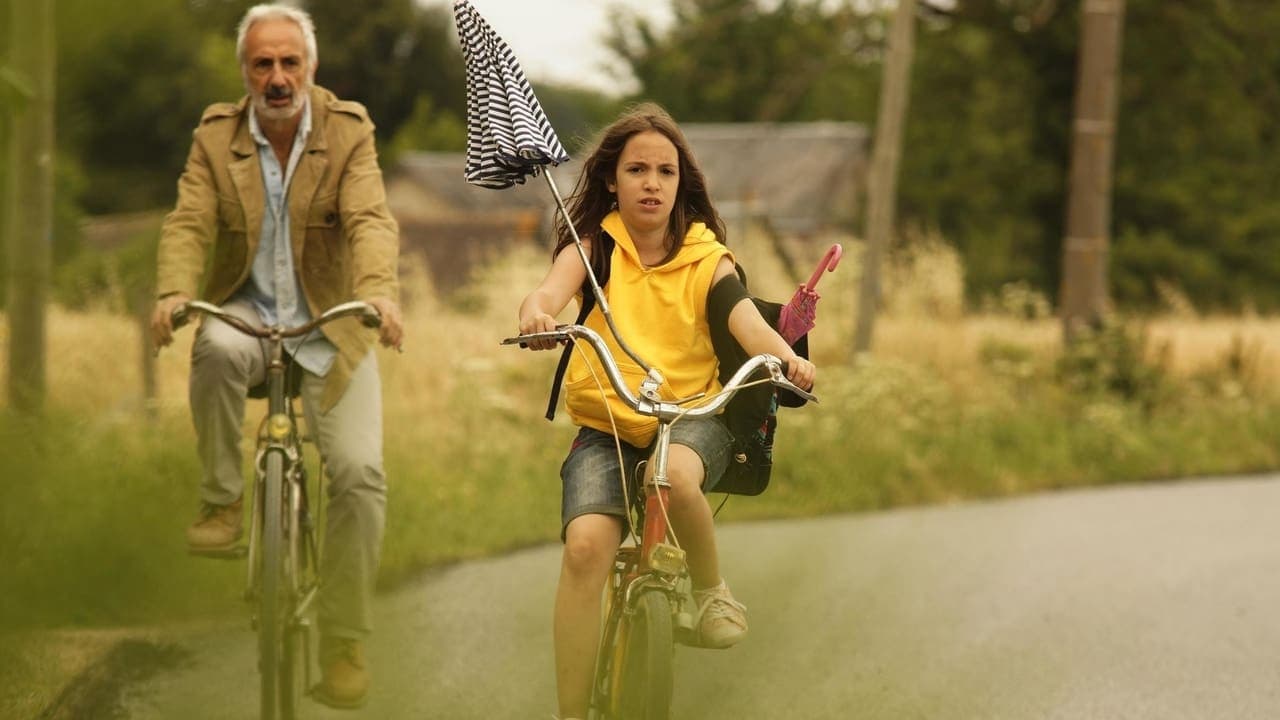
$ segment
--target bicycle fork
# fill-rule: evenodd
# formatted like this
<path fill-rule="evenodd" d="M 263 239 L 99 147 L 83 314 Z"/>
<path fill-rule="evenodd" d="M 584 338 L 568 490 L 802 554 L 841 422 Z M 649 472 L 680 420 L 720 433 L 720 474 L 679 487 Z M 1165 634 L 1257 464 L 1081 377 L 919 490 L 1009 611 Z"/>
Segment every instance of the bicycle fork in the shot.
<path fill-rule="evenodd" d="M 670 425 L 660 422 L 657 432 L 652 479 L 645 483 L 645 501 L 643 532 L 641 540 L 641 565 L 643 569 L 651 570 L 666 576 L 678 577 L 686 572 L 685 551 L 676 544 L 667 542 L 670 533 L 668 512 L 670 491 L 671 487 L 667 477 L 668 452 L 670 435 Z"/>

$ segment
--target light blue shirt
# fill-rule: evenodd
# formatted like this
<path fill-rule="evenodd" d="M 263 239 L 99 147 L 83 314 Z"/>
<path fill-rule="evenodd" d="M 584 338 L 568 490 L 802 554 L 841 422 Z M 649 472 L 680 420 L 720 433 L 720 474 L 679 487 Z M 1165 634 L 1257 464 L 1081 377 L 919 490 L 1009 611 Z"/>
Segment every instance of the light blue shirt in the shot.
<path fill-rule="evenodd" d="M 311 130 L 311 107 L 309 97 L 304 104 L 302 118 L 291 149 L 286 168 L 282 169 L 276 155 L 264 134 L 250 103 L 249 130 L 257 145 L 266 196 L 266 206 L 257 249 L 249 279 L 235 296 L 249 300 L 265 324 L 295 327 L 309 322 L 312 318 L 304 297 L 291 250 L 288 193 L 292 178 Z M 285 346 L 298 364 L 313 374 L 324 376 L 331 369 L 337 348 L 318 330 L 304 338 L 286 339 Z"/>

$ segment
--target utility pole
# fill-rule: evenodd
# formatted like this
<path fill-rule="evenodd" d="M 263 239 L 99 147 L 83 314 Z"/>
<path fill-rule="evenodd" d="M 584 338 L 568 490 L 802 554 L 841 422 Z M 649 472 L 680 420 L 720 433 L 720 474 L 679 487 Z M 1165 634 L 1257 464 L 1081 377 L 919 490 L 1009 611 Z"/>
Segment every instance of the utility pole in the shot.
<path fill-rule="evenodd" d="M 9 57 L 11 69 L 26 86 L 27 98 L 10 118 L 9 172 L 6 205 L 9 276 L 7 306 L 10 336 L 8 392 L 11 406 L 20 412 L 33 413 L 42 410 L 45 393 L 45 311 L 51 264 L 54 149 L 54 91 L 55 65 L 54 0 L 24 1 L 9 2 L 10 20 Z"/>
<path fill-rule="evenodd" d="M 1110 308 L 1108 276 L 1115 128 L 1117 113 L 1117 92 L 1125 7 L 1124 0 L 1084 0 L 1082 4 L 1080 41 L 1070 166 L 1067 223 L 1063 247 L 1063 272 L 1060 290 L 1064 342 L 1071 343 L 1082 329 L 1097 324 Z"/>
<path fill-rule="evenodd" d="M 914 45 L 916 0 L 899 0 L 892 22 L 887 56 L 885 61 L 868 185 L 867 215 L 865 237 L 866 247 L 862 260 L 862 271 L 853 351 L 858 354 L 870 350 L 881 293 L 880 280 L 880 264 L 893 233 L 898 173 L 901 155 L 902 133 L 908 101 Z"/>

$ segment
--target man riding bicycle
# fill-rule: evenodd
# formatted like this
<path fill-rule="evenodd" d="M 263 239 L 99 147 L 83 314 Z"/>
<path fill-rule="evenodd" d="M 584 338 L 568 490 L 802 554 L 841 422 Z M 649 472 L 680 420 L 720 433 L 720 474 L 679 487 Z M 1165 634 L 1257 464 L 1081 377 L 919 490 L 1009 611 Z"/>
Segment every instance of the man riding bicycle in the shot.
<path fill-rule="evenodd" d="M 380 342 L 398 347 L 402 338 L 397 279 L 398 228 L 387 207 L 371 122 L 364 107 L 314 85 L 317 55 L 313 24 L 309 14 L 285 4 L 251 7 L 240 23 L 236 49 L 248 95 L 238 102 L 213 104 L 203 112 L 178 189 L 178 201 L 163 225 L 158 249 L 157 301 L 150 325 L 157 347 L 172 342 L 171 311 L 196 296 L 212 249 L 202 298 L 255 325 L 299 326 L 339 302 L 365 300 L 381 313 Z M 352 317 L 326 324 L 321 333 L 287 342 L 286 348 L 301 376 L 300 391 L 306 415 L 329 475 L 319 617 L 323 678 L 314 697 L 337 708 L 360 705 L 370 682 L 360 642 L 371 630 L 370 608 L 385 522 L 386 483 L 382 455 L 381 388 L 371 332 Z M 242 534 L 242 426 L 247 392 L 265 379 L 265 359 L 261 343 L 212 318 L 203 323 L 193 345 L 189 395 L 202 468 L 200 517 L 186 531 L 191 550 L 207 553 L 234 549 Z"/>

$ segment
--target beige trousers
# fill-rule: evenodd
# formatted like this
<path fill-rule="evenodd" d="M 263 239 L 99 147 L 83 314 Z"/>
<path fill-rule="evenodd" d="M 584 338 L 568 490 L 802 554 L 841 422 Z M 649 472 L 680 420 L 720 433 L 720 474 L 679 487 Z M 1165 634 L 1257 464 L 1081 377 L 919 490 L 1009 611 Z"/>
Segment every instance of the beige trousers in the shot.
<path fill-rule="evenodd" d="M 326 468 L 328 504 L 322 551 L 319 623 L 322 634 L 357 639 L 371 631 L 371 604 L 385 524 L 386 482 L 382 459 L 382 414 L 380 381 L 375 354 L 371 351 L 357 368 L 341 400 L 326 413 L 319 413 L 325 378 L 307 372 L 303 374 L 301 395 L 308 428 L 312 429 Z M 263 344 L 210 317 L 204 322 L 193 346 L 189 396 L 203 471 L 200 495 L 203 502 L 225 505 L 242 496 L 244 483 L 242 473 L 242 429 L 248 389 L 265 380 L 266 352 Z M 258 326 L 261 320 L 247 302 L 231 301 L 223 309 Z"/>

